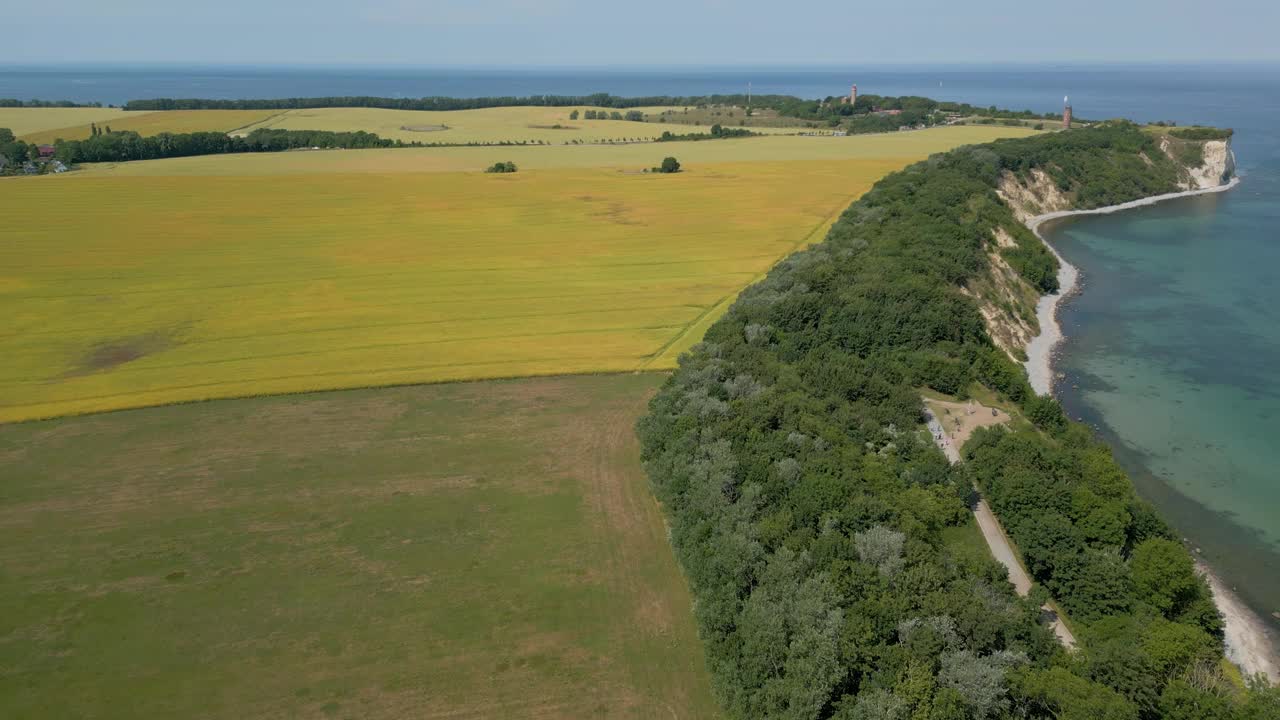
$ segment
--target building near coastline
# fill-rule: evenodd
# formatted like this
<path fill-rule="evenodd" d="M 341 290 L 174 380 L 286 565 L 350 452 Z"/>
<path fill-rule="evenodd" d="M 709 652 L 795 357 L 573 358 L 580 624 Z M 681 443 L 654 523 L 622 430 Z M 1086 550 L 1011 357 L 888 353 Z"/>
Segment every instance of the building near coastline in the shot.
<path fill-rule="evenodd" d="M 841 97 L 840 103 L 852 106 L 856 104 L 857 94 L 857 85 L 852 83 L 850 93 L 847 97 Z"/>
<path fill-rule="evenodd" d="M 1069 101 L 1069 96 L 1064 96 L 1064 105 L 1062 126 L 1065 131 L 1071 128 L 1072 118 L 1072 108 Z"/>

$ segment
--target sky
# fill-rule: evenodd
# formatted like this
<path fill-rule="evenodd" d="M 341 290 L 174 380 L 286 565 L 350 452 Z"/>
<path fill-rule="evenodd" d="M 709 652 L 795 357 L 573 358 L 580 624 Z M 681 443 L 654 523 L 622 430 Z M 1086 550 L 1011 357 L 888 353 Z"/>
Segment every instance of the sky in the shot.
<path fill-rule="evenodd" d="M 582 67 L 726 65 L 772 66 L 860 63 L 905 64 L 1039 62 L 1280 61 L 1280 3 L 1275 0 L 1063 0 L 806 0 L 794 4 L 777 0 L 648 0 L 622 3 L 609 0 L 224 0 L 212 4 L 185 0 L 48 0 L 13 4 L 4 13 L 6 26 L 42 30 L 7 34 L 0 64 L 99 63 L 164 63 L 528 67 Z"/>

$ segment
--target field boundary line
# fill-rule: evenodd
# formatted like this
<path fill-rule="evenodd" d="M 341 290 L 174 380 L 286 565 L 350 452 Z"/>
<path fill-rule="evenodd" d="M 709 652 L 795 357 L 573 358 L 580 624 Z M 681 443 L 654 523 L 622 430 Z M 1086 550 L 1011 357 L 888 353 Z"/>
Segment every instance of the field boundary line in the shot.
<path fill-rule="evenodd" d="M 264 124 L 288 112 L 288 110 L 283 110 L 256 121 L 231 129 L 224 133 L 229 136 L 235 133 L 254 126 L 261 125 L 264 127 L 270 127 Z"/>
<path fill-rule="evenodd" d="M 663 375 L 670 374 L 670 370 L 660 369 L 649 370 L 617 369 L 613 370 L 592 370 L 541 372 L 495 376 L 430 380 L 374 382 L 359 385 L 320 387 L 300 390 L 248 393 L 202 397 L 146 403 L 102 409 L 77 410 L 10 420 L 0 419 L 0 427 L 68 418 L 110 414 L 157 408 L 226 401 L 237 401 L 257 398 L 400 388 L 435 385 L 495 382 L 512 382 L 527 379 L 539 379 L 563 377 L 603 376 L 644 374 Z M 210 383 L 186 387 L 218 387 L 229 383 Z M 100 396 L 96 398 L 112 397 L 138 394 L 130 392 Z M 32 404 L 5 406 L 5 409 L 28 407 Z M 518 361 L 506 361 L 492 364 L 509 364 Z M 310 375 L 285 377 L 314 377 Z M 454 367 L 463 367 L 468 364 L 464 363 Z"/>
<path fill-rule="evenodd" d="M 652 363 L 658 360 L 673 346 L 685 337 L 705 318 L 726 303 L 734 301 L 742 291 L 765 278 L 778 263 L 814 242 L 813 238 L 825 228 L 835 223 L 848 207 L 867 191 L 862 191 L 851 197 L 836 211 L 822 220 L 808 233 L 790 247 L 763 271 L 753 276 L 741 287 L 715 303 L 691 322 L 678 334 L 659 348 L 646 360 L 637 367 L 637 371 L 649 371 Z"/>
<path fill-rule="evenodd" d="M 591 335 L 637 331 L 679 329 L 683 325 L 641 325 L 632 326 L 551 331 L 547 332 L 436 338 L 432 339 L 342 346 L 336 350 L 312 350 L 256 354 L 197 361 L 134 366 L 127 363 L 109 371 L 115 378 L 124 375 L 135 376 L 161 370 L 180 368 L 190 369 L 238 363 L 274 360 L 285 358 L 308 358 L 328 355 L 337 352 L 360 352 L 393 348 L 404 348 L 484 341 L 503 341 L 515 338 L 522 339 L 576 335 Z M 440 363 L 414 367 L 450 367 L 483 364 L 522 362 L 540 362 L 562 358 L 535 358 L 504 361 L 453 363 Z M 47 378 L 22 377 L 8 381 L 6 385 L 42 385 L 48 382 Z M 180 343 L 186 345 L 216 343 L 219 339 L 205 339 Z M 627 357 L 601 357 L 593 356 L 589 359 L 605 361 Z M 0 404 L 1 409 L 15 406 Z M 157 393 L 168 388 L 156 388 Z M 642 358 L 648 355 L 638 355 Z"/>

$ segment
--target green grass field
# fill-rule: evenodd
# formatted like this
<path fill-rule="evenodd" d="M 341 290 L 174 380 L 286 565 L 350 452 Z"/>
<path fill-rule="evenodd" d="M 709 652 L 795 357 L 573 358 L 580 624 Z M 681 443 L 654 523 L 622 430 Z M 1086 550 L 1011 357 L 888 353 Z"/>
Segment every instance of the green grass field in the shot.
<path fill-rule="evenodd" d="M 156 112 L 126 112 L 116 110 L 115 114 L 96 119 L 82 120 L 79 124 L 44 128 L 25 134 L 18 133 L 28 142 L 51 143 L 58 139 L 73 140 L 88 138 L 92 132 L 90 122 L 109 127 L 114 131 L 133 131 L 145 136 L 155 135 L 163 132 L 176 133 L 205 132 L 227 132 L 261 121 L 278 113 L 273 110 L 187 110 Z M 0 120 L 3 120 L 3 110 L 0 110 Z"/>
<path fill-rule="evenodd" d="M 478 171 L 498 161 L 514 160 L 521 169 L 609 167 L 634 171 L 657 165 L 665 155 L 675 155 L 688 167 L 711 163 L 801 161 L 806 160 L 915 160 L 962 145 L 988 142 L 1003 137 L 1018 137 L 1034 134 L 1032 130 L 994 126 L 967 126 L 838 138 L 779 136 L 695 142 L 565 146 L 409 148 L 364 150 L 300 151 L 281 153 L 203 156 L 140 162 L 87 165 L 80 175 L 155 176 L 204 175 L 286 175 L 339 173 L 376 173 Z"/>
<path fill-rule="evenodd" d="M 0 422 L 209 398 L 389 384 L 673 367 L 677 357 L 746 285 L 799 245 L 821 238 L 829 221 L 878 178 L 909 160 L 902 160 L 725 164 L 701 166 L 673 176 L 626 174 L 604 169 L 528 171 L 504 176 L 475 173 L 330 174 L 278 177 L 50 177 L 6 182 L 5 195 L 21 207 L 59 207 L 57 222 L 0 228 L 0 309 L 7 321 L 0 338 Z"/>
<path fill-rule="evenodd" d="M 470 110 L 448 111 L 422 111 L 369 108 L 325 108 L 289 110 L 244 128 L 243 133 L 262 127 L 300 130 L 365 131 L 375 133 L 382 137 L 424 143 L 546 142 L 557 146 L 571 140 L 589 143 L 632 140 L 647 140 L 660 136 L 665 129 L 675 133 L 708 132 L 711 122 L 699 128 L 692 123 L 669 125 L 619 120 L 571 119 L 569 114 L 597 108 L 577 107 L 499 107 Z M 796 132 L 776 128 L 758 128 L 756 132 L 769 133 Z"/>
<path fill-rule="evenodd" d="M 560 718 L 708 718 L 716 715 L 687 589 L 671 555 L 660 511 L 649 494 L 632 427 L 662 375 L 644 374 L 439 385 L 214 402 L 0 426 L 0 455 L 6 469 L 0 508 L 0 708 L 11 718 Z"/>
<path fill-rule="evenodd" d="M 102 122 L 107 123 L 116 122 L 129 116 L 125 111 L 113 108 L 0 108 L 0 128 L 9 128 L 19 137 L 32 142 L 38 142 L 28 136 L 46 131 L 77 126 L 88 127 L 90 123 Z"/>

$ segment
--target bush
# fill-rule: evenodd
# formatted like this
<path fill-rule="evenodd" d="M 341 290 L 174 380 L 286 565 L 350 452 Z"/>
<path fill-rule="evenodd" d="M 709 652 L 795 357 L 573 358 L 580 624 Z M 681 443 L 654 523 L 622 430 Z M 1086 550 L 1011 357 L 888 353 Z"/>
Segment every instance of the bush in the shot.
<path fill-rule="evenodd" d="M 498 162 L 491 166 L 484 171 L 487 173 L 513 173 L 517 172 L 517 167 L 514 162 L 508 161 L 506 162 Z"/>
<path fill-rule="evenodd" d="M 1042 396 L 1036 395 L 1027 400 L 1025 407 L 1028 418 L 1038 427 L 1050 432 L 1056 432 L 1065 428 L 1067 420 L 1060 404 L 1050 396 Z"/>
<path fill-rule="evenodd" d="M 680 172 L 681 166 L 675 157 L 669 157 L 664 158 L 660 166 L 652 169 L 652 172 L 668 174 Z"/>
<path fill-rule="evenodd" d="M 1231 138 L 1234 133 L 1233 129 L 1205 128 L 1180 128 L 1169 131 L 1169 136 L 1185 140 L 1197 141 L 1224 140 Z"/>

